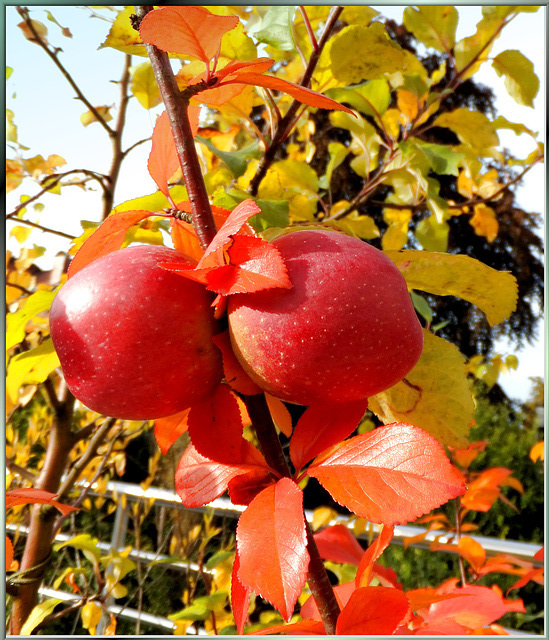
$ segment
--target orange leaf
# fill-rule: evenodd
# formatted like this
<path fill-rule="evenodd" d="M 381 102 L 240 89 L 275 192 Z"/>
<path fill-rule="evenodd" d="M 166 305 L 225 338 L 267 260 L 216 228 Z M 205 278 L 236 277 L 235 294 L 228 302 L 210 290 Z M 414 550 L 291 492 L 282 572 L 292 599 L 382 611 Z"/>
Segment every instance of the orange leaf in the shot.
<path fill-rule="evenodd" d="M 152 44 L 164 51 L 197 58 L 207 63 L 217 54 L 223 35 L 236 27 L 239 21 L 237 16 L 220 16 L 213 14 L 203 7 L 191 6 L 170 6 L 157 9 L 148 13 L 142 21 L 139 30 L 141 39 L 148 44 Z"/>
<path fill-rule="evenodd" d="M 277 625 L 252 632 L 246 635 L 269 635 L 273 634 L 290 635 L 326 635 L 325 629 L 323 623 L 319 621 L 309 620 L 304 620 L 286 625 Z"/>
<path fill-rule="evenodd" d="M 361 557 L 355 580 L 357 587 L 367 587 L 370 583 L 375 562 L 389 545 L 393 537 L 395 527 L 391 526 L 383 525 L 382 530 L 375 540 L 368 548 Z"/>
<path fill-rule="evenodd" d="M 141 210 L 132 210 L 113 213 L 108 216 L 105 220 L 95 231 L 82 245 L 75 255 L 69 266 L 68 273 L 69 278 L 73 276 L 83 268 L 95 260 L 116 250 L 120 249 L 124 241 L 127 230 L 139 222 L 152 215 L 151 211 Z"/>
<path fill-rule="evenodd" d="M 10 538 L 6 535 L 6 562 L 5 566 L 7 571 L 10 571 L 14 558 L 14 551 L 13 544 Z"/>
<path fill-rule="evenodd" d="M 246 440 L 242 452 L 242 461 L 238 464 L 231 465 L 223 464 L 213 461 L 199 454 L 193 445 L 189 445 L 185 451 L 179 463 L 175 476 L 175 488 L 184 505 L 189 508 L 195 508 L 207 504 L 222 495 L 227 489 L 229 482 L 236 476 L 247 473 L 257 467 L 268 468 L 267 464 L 259 451 Z"/>
<path fill-rule="evenodd" d="M 229 336 L 229 331 L 227 330 L 211 338 L 215 345 L 220 349 L 222 356 L 225 380 L 230 387 L 239 393 L 246 395 L 254 395 L 263 392 L 249 377 L 240 364 L 235 355 L 232 349 Z"/>
<path fill-rule="evenodd" d="M 148 167 L 149 173 L 160 190 L 169 199 L 168 184 L 169 180 L 180 167 L 179 160 L 173 137 L 167 112 L 165 111 L 157 118 L 152 137 L 152 146 L 148 161 Z M 198 129 L 199 123 L 200 106 L 188 106 L 188 115 L 191 126 L 193 138 Z"/>
<path fill-rule="evenodd" d="M 343 609 L 356 589 L 354 582 L 353 581 L 335 585 L 333 589 L 335 597 L 339 605 L 340 609 Z M 301 608 L 300 613 L 303 618 L 319 621 L 322 619 L 317 605 L 313 597 L 311 595 L 305 602 Z"/>
<path fill-rule="evenodd" d="M 367 400 L 357 402 L 334 405 L 319 404 L 310 406 L 299 419 L 294 430 L 290 445 L 290 455 L 296 471 L 300 470 L 306 463 L 329 447 L 347 438 L 357 427 L 367 408 Z"/>
<path fill-rule="evenodd" d="M 154 431 L 155 438 L 163 455 L 166 455 L 168 451 L 173 444 L 181 435 L 187 431 L 188 427 L 188 417 L 190 410 L 189 408 L 173 415 L 155 420 Z"/>
<path fill-rule="evenodd" d="M 314 538 L 321 556 L 324 560 L 328 560 L 337 563 L 358 565 L 364 553 L 364 550 L 346 525 L 338 524 L 326 528 L 320 532 L 314 534 Z"/>
<path fill-rule="evenodd" d="M 543 547 L 535 553 L 533 557 L 534 557 L 535 560 L 542 561 L 544 560 L 544 547 Z"/>
<path fill-rule="evenodd" d="M 458 542 L 458 549 L 460 554 L 471 566 L 477 572 L 484 564 L 486 560 L 486 552 L 480 543 L 468 536 L 462 536 Z"/>
<path fill-rule="evenodd" d="M 377 523 L 398 524 L 411 521 L 463 493 L 465 487 L 461 477 L 450 463 L 441 445 L 431 436 L 417 427 L 403 423 L 395 423 L 355 437 L 335 447 L 315 460 L 308 470 L 308 475 L 317 478 L 335 500 L 360 516 Z"/>
<path fill-rule="evenodd" d="M 239 83 L 265 87 L 286 93 L 296 100 L 309 106 L 330 110 L 340 110 L 355 115 L 352 110 L 324 95 L 307 88 L 274 76 L 269 76 L 251 72 L 239 74 L 234 80 L 230 78 L 222 81 L 221 85 L 232 83 Z"/>
<path fill-rule="evenodd" d="M 74 507 L 61 503 L 55 500 L 56 494 L 44 490 L 31 488 L 12 489 L 6 493 L 6 509 L 10 508 L 17 505 L 26 504 L 48 504 L 57 508 L 61 513 L 65 515 L 73 511 L 78 509 Z"/>
<path fill-rule="evenodd" d="M 460 597 L 459 594 L 440 594 L 437 589 L 429 588 L 421 588 L 405 592 L 410 604 L 412 611 L 416 611 L 427 608 L 432 604 L 442 601 L 458 597 Z"/>
<path fill-rule="evenodd" d="M 356 590 L 339 616 L 336 625 L 336 634 L 341 635 L 392 635 L 409 611 L 409 604 L 405 594 L 399 590 L 388 587 L 363 587 Z"/>
<path fill-rule="evenodd" d="M 278 428 L 286 437 L 290 438 L 292 434 L 292 418 L 290 413 L 285 405 L 282 401 L 267 393 L 265 393 L 265 398 L 272 418 L 275 424 Z"/>
<path fill-rule="evenodd" d="M 238 576 L 243 585 L 261 596 L 275 607 L 286 621 L 290 619 L 296 602 L 306 581 L 309 559 L 301 490 L 290 478 L 282 478 L 275 485 L 268 487 L 255 497 L 240 518 L 236 531 L 237 545 L 241 563 Z"/>

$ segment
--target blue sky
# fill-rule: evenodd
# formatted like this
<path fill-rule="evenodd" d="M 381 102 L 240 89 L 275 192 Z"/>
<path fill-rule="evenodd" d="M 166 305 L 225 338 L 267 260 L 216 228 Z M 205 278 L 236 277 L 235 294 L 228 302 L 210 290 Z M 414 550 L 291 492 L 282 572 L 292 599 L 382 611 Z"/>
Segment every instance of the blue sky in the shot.
<path fill-rule="evenodd" d="M 67 160 L 67 168 L 85 168 L 104 172 L 110 161 L 110 144 L 99 124 L 93 124 L 84 129 L 79 118 L 86 109 L 43 51 L 26 40 L 16 26 L 21 20 L 14 7 L 6 7 L 6 64 L 14 69 L 6 90 L 7 107 L 14 111 L 20 142 L 31 148 L 31 155 L 59 154 Z M 58 26 L 47 19 L 46 7 L 32 7 L 32 16 L 48 26 L 50 41 L 63 49 L 61 59 L 91 102 L 96 106 L 117 104 L 118 90 L 114 82 L 121 76 L 123 55 L 109 48 L 98 49 L 108 33 L 109 23 L 91 16 L 83 7 L 52 6 L 50 10 L 58 22 L 73 33 L 72 40 L 63 36 Z M 505 30 L 493 49 L 494 55 L 506 49 L 518 49 L 531 60 L 542 85 L 533 109 L 519 106 L 507 95 L 502 82 L 487 62 L 474 78 L 496 89 L 498 111 L 510 121 L 524 123 L 532 130 L 540 132 L 540 140 L 545 138 L 546 6 L 536 12 L 520 14 Z M 81 235 L 81 218 L 98 221 L 101 209 L 100 192 L 86 193 L 76 187 L 62 197 L 50 195 L 43 199 L 46 208 L 42 219 L 73 235 Z M 116 204 L 137 196 L 153 192 L 156 188 L 145 167 L 150 145 L 144 144 L 129 155 L 123 167 L 115 200 Z M 525 397 L 529 389 L 528 375 L 543 375 L 543 344 L 538 345 L 519 354 L 520 370 L 507 375 L 502 382 L 512 396 Z M 545 167 L 540 164 L 531 171 L 518 193 L 518 202 L 525 209 L 543 214 L 545 197 Z M 124 141 L 126 147 L 151 134 L 156 116 L 163 107 L 148 112 L 134 101 L 129 107 L 127 132 Z M 460 13 L 458 38 L 471 35 L 481 15 L 481 6 L 457 6 Z M 525 157 L 533 148 L 532 139 L 501 131 L 500 142 L 518 156 Z M 48 244 L 49 256 L 68 248 L 67 242 L 55 237 L 33 232 L 29 243 Z M 32 183 L 8 195 L 7 212 L 19 203 L 20 194 L 32 195 L 38 188 Z M 383 14 L 401 22 L 403 6 L 375 6 Z M 503 343 L 501 353 L 510 353 L 509 348 Z M 135 57 L 134 64 L 139 64 L 143 59 Z M 48 267 L 49 257 L 41 265 Z"/>

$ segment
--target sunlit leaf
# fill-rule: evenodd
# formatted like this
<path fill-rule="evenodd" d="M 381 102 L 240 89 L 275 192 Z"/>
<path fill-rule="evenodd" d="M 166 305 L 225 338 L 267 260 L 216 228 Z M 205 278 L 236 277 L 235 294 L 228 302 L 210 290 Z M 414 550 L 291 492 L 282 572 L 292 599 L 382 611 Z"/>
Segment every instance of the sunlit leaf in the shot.
<path fill-rule="evenodd" d="M 446 53 L 453 49 L 455 42 L 455 34 L 459 17 L 458 12 L 454 6 L 420 6 L 414 7 L 409 6 L 405 8 L 403 15 L 403 22 L 407 29 L 413 33 L 416 38 L 426 46 L 441 52 Z"/>
<path fill-rule="evenodd" d="M 56 494 L 41 489 L 31 488 L 22 488 L 18 489 L 13 489 L 6 492 L 6 500 L 5 504 L 6 508 L 11 508 L 17 505 L 26 504 L 47 504 L 56 507 L 61 513 L 65 515 L 77 509 L 76 508 L 59 502 L 55 500 Z"/>
<path fill-rule="evenodd" d="M 499 138 L 493 124 L 484 114 L 479 111 L 470 110 L 464 107 L 460 107 L 450 112 L 443 113 L 434 120 L 433 126 L 447 127 L 453 131 L 463 143 L 468 145 L 472 148 L 474 152 L 482 157 L 490 154 L 490 149 L 499 145 Z"/>
<path fill-rule="evenodd" d="M 494 210 L 490 207 L 482 203 L 474 205 L 474 214 L 470 219 L 470 225 L 475 229 L 475 234 L 486 238 L 489 243 L 492 243 L 497 237 L 499 229 L 499 224 Z"/>
<path fill-rule="evenodd" d="M 251 590 L 243 585 L 239 579 L 238 574 L 240 567 L 240 558 L 237 550 L 235 554 L 231 582 L 231 607 L 237 628 L 238 633 L 242 635 L 243 631 L 248 615 L 249 604 L 251 595 Z"/>
<path fill-rule="evenodd" d="M 458 447 L 466 446 L 467 442 L 466 438 L 474 415 L 474 403 L 466 374 L 464 358 L 454 345 L 424 329 L 424 346 L 419 361 L 406 378 L 389 389 L 370 398 L 369 408 L 386 424 L 398 421 L 406 421 L 422 428 L 443 444 Z"/>
<path fill-rule="evenodd" d="M 188 416 L 191 409 L 186 409 L 176 414 L 155 420 L 154 433 L 156 441 L 163 455 L 166 455 L 173 443 L 184 433 L 188 430 Z"/>
<path fill-rule="evenodd" d="M 289 478 L 282 478 L 277 484 L 264 489 L 250 504 L 240 518 L 237 527 L 237 547 L 240 558 L 240 565 L 238 576 L 242 585 L 258 594 L 274 606 L 286 621 L 290 619 L 296 602 L 306 581 L 309 559 L 302 501 L 302 493 L 298 486 Z"/>
<path fill-rule="evenodd" d="M 117 14 L 104 43 L 101 44 L 99 48 L 110 47 L 130 55 L 135 55 L 147 57 L 147 52 L 137 30 L 133 26 L 129 16 L 135 15 L 135 8 L 132 6 L 127 6 Z"/>
<path fill-rule="evenodd" d="M 90 110 L 86 112 L 80 116 L 80 120 L 83 126 L 87 126 L 95 122 L 98 122 L 100 117 L 104 122 L 110 122 L 113 118 L 110 112 L 111 106 L 98 106 L 94 108 L 99 117 L 99 119 L 95 113 Z"/>
<path fill-rule="evenodd" d="M 143 41 L 156 46 L 163 51 L 177 53 L 193 57 L 208 63 L 216 54 L 220 46 L 222 36 L 227 32 L 236 27 L 239 21 L 237 16 L 220 16 L 213 14 L 204 7 L 194 6 L 169 6 L 156 9 L 148 13 L 142 21 L 140 25 L 139 33 Z"/>
<path fill-rule="evenodd" d="M 83 606 L 80 612 L 83 627 L 88 630 L 91 635 L 95 635 L 97 626 L 101 620 L 102 616 L 102 609 L 100 605 L 94 601 L 90 601 Z"/>
<path fill-rule="evenodd" d="M 370 544 L 360 559 L 355 580 L 356 587 L 366 587 L 370 585 L 372 575 L 375 561 L 379 558 L 385 549 L 389 546 L 394 534 L 394 526 L 383 525 L 381 531 L 372 544 Z"/>
<path fill-rule="evenodd" d="M 533 107 L 533 100 L 537 96 L 540 85 L 539 79 L 534 72 L 532 62 L 525 57 L 520 51 L 514 50 L 506 50 L 497 55 L 493 60 L 492 65 L 498 75 L 505 78 L 504 84 L 508 92 L 518 104 Z"/>
<path fill-rule="evenodd" d="M 51 339 L 47 339 L 41 344 L 33 349 L 18 354 L 12 357 L 9 363 L 8 368 L 6 382 L 6 389 L 12 401 L 16 404 L 20 387 L 25 384 L 38 384 L 45 381 L 48 376 L 57 368 L 60 366 L 59 359 L 52 343 Z"/>
<path fill-rule="evenodd" d="M 150 62 L 145 62 L 133 68 L 132 79 L 130 87 L 132 93 L 143 107 L 148 110 L 160 104 L 162 100 L 156 79 Z"/>
<path fill-rule="evenodd" d="M 272 46 L 282 51 L 290 51 L 295 48 L 292 30 L 292 24 L 296 8 L 293 6 L 273 6 L 269 7 L 256 27 L 248 30 L 258 41 Z"/>
<path fill-rule="evenodd" d="M 345 85 L 357 84 L 363 81 L 382 77 L 386 73 L 401 71 L 406 67 L 406 57 L 401 47 L 390 39 L 381 23 L 377 22 L 368 27 L 359 25 L 347 26 L 331 39 L 327 48 L 331 64 L 331 70 L 335 78 Z"/>
<path fill-rule="evenodd" d="M 37 315 L 49 309 L 55 295 L 55 291 L 39 290 L 34 293 L 27 298 L 24 305 L 17 311 L 6 315 L 6 351 L 18 344 L 22 342 L 26 335 L 25 328 L 28 322 Z"/>
<path fill-rule="evenodd" d="M 398 423 L 378 428 L 371 432 L 354 437 L 317 458 L 308 469 L 308 475 L 316 478 L 329 492 L 335 500 L 357 515 L 373 522 L 383 523 L 388 525 L 409 522 L 463 493 L 465 487 L 463 481 L 448 460 L 441 445 L 431 436 L 419 428 L 403 423 Z"/>
<path fill-rule="evenodd" d="M 358 588 L 351 596 L 338 618 L 336 628 L 336 635 L 392 635 L 405 617 L 409 610 L 409 604 L 405 594 L 400 590 L 388 587 L 377 586 Z"/>
<path fill-rule="evenodd" d="M 130 227 L 151 215 L 151 211 L 137 210 L 131 210 L 111 214 L 82 245 L 71 262 L 68 271 L 68 278 L 72 277 L 80 270 L 90 263 L 97 259 L 122 247 L 126 232 Z"/>
<path fill-rule="evenodd" d="M 54 611 L 58 604 L 62 603 L 62 600 L 55 598 L 48 598 L 35 606 L 30 613 L 30 614 L 23 625 L 20 630 L 21 635 L 31 635 L 33 630 L 49 615 Z"/>
<path fill-rule="evenodd" d="M 411 289 L 418 289 L 436 295 L 454 295 L 474 304 L 486 314 L 487 319 L 491 326 L 501 323 L 516 309 L 517 299 L 517 285 L 515 277 L 509 272 L 498 271 L 469 256 L 417 251 L 403 251 L 399 252 L 386 252 L 387 256 L 398 266 Z"/>
<path fill-rule="evenodd" d="M 482 567 L 486 560 L 486 552 L 479 542 L 469 536 L 461 536 L 458 541 L 458 549 L 460 554 L 470 565 L 476 571 Z"/>

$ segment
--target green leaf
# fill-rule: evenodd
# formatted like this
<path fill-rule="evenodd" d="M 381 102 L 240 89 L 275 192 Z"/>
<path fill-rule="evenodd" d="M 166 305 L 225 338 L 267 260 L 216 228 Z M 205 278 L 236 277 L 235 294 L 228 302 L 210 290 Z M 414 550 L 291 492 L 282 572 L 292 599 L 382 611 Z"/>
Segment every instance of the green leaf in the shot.
<path fill-rule="evenodd" d="M 248 29 L 248 33 L 256 38 L 260 42 L 270 45 L 282 51 L 292 51 L 295 47 L 291 26 L 296 8 L 293 6 L 270 6 L 258 26 L 253 28 Z"/>
<path fill-rule="evenodd" d="M 327 96 L 339 102 L 348 104 L 364 114 L 376 117 L 382 116 L 386 111 L 389 106 L 391 97 L 389 82 L 384 78 L 378 78 L 359 85 L 347 88 L 334 88 L 325 92 Z"/>
<path fill-rule="evenodd" d="M 101 553 L 98 547 L 98 539 L 88 534 L 80 534 L 62 543 L 60 543 L 54 546 L 54 550 L 57 551 L 67 546 L 73 547 L 82 551 L 87 558 L 94 563 L 100 560 Z"/>
<path fill-rule="evenodd" d="M 22 342 L 25 337 L 25 329 L 27 322 L 37 315 L 49 309 L 56 293 L 52 291 L 41 290 L 34 293 L 28 297 L 24 305 L 17 312 L 8 314 L 6 318 L 6 350 L 10 349 L 16 345 Z"/>
<path fill-rule="evenodd" d="M 424 318 L 426 322 L 430 324 L 433 318 L 433 313 L 427 301 L 421 296 L 415 292 L 411 290 L 410 294 L 413 305 L 416 311 Z"/>
<path fill-rule="evenodd" d="M 518 50 L 506 50 L 496 56 L 493 61 L 492 65 L 498 75 L 505 77 L 504 83 L 508 92 L 517 103 L 526 106 L 533 107 L 533 100 L 537 96 L 540 85 L 539 79 L 533 70 L 533 63 Z"/>
<path fill-rule="evenodd" d="M 377 22 L 368 27 L 356 25 L 346 27 L 338 34 L 329 41 L 327 48 L 332 74 L 337 80 L 345 85 L 357 84 L 370 79 L 381 78 L 383 75 L 405 70 L 407 65 L 407 58 L 404 51 L 400 46 L 390 39 L 381 23 Z"/>
<path fill-rule="evenodd" d="M 410 288 L 417 289 L 436 295 L 452 295 L 468 301 L 477 306 L 486 316 L 491 326 L 503 322 L 516 308 L 518 289 L 515 277 L 509 272 L 498 271 L 469 256 L 421 251 L 387 251 L 387 255 L 399 268 Z"/>
<path fill-rule="evenodd" d="M 145 62 L 133 67 L 131 87 L 131 91 L 141 106 L 148 110 L 160 104 L 162 100 L 152 67 L 149 62 Z"/>
<path fill-rule="evenodd" d="M 232 152 L 221 151 L 215 147 L 211 140 L 198 135 L 194 138 L 204 145 L 224 162 L 236 179 L 246 172 L 247 162 L 250 158 L 259 158 L 259 145 L 255 142 L 242 149 Z"/>
<path fill-rule="evenodd" d="M 438 222 L 435 215 L 432 215 L 420 221 L 417 226 L 415 231 L 415 235 L 424 250 L 436 252 L 446 252 L 448 247 L 449 225 L 446 221 Z"/>
<path fill-rule="evenodd" d="M 459 174 L 459 164 L 462 159 L 465 158 L 465 154 L 454 151 L 449 145 L 430 143 L 419 140 L 415 143 L 427 156 L 431 168 L 435 173 L 443 175 L 453 175 L 457 177 Z"/>
<path fill-rule="evenodd" d="M 171 208 L 171 204 L 162 192 L 158 191 L 154 193 L 126 201 L 116 206 L 110 213 L 134 210 L 147 210 L 153 212 L 159 212 L 166 208 Z M 186 188 L 180 185 L 174 185 L 169 191 L 171 197 L 175 203 L 177 203 L 188 199 Z"/>
<path fill-rule="evenodd" d="M 464 107 L 462 107 L 450 112 L 444 113 L 437 117 L 433 123 L 433 126 L 445 127 L 451 129 L 463 143 L 468 145 L 479 155 L 483 157 L 490 155 L 492 147 L 496 147 L 499 143 L 499 138 L 495 130 L 494 125 L 485 115 L 478 111 L 472 111 Z"/>
<path fill-rule="evenodd" d="M 329 160 L 326 169 L 326 173 L 321 182 L 322 188 L 329 189 L 332 177 L 333 171 L 342 164 L 345 159 L 350 152 L 348 147 L 338 142 L 331 142 L 328 144 Z"/>
<path fill-rule="evenodd" d="M 454 6 L 425 6 L 421 5 L 416 7 L 409 6 L 404 10 L 403 19 L 404 24 L 408 30 L 412 32 L 416 38 L 426 46 L 441 52 L 448 52 L 454 47 L 455 41 L 455 35 L 459 17 L 458 13 Z"/>
<path fill-rule="evenodd" d="M 59 359 L 55 351 L 51 339 L 47 339 L 42 344 L 35 348 L 18 354 L 11 359 L 9 363 L 6 381 L 6 388 L 9 395 L 13 402 L 17 402 L 20 387 L 26 384 L 38 384 L 46 380 L 50 373 L 60 366 Z"/>
<path fill-rule="evenodd" d="M 379 417 L 383 423 L 404 422 L 420 427 L 438 440 L 441 444 L 459 448 L 467 446 L 467 437 L 474 414 L 474 403 L 466 373 L 465 360 L 455 345 L 424 330 L 424 348 L 419 361 L 405 379 L 386 391 L 369 398 L 369 409 Z"/>
<path fill-rule="evenodd" d="M 53 612 L 57 605 L 62 603 L 62 600 L 55 598 L 48 598 L 34 607 L 31 612 L 20 631 L 21 635 L 31 635 L 33 630 L 49 615 Z"/>
<path fill-rule="evenodd" d="M 247 222 L 259 233 L 271 227 L 285 227 L 289 225 L 289 203 L 285 200 L 276 200 L 254 199 L 254 201 L 260 208 L 261 212 L 251 217 Z M 214 194 L 213 201 L 213 205 L 222 207 L 231 211 L 239 203 L 249 198 L 249 193 L 235 189 L 230 189 L 227 191 L 220 189 Z"/>

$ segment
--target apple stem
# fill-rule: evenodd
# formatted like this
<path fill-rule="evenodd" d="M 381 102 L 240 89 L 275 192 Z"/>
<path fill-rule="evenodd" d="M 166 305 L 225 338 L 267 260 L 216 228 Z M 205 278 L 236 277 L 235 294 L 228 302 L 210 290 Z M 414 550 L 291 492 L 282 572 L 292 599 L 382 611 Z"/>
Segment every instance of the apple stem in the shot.
<path fill-rule="evenodd" d="M 335 635 L 337 619 L 340 613 L 340 608 L 318 549 L 309 522 L 305 519 L 307 538 L 307 546 L 310 558 L 307 579 L 309 587 L 319 610 L 327 635 Z M 245 403 L 262 451 L 268 464 L 283 477 L 293 477 L 287 462 L 275 427 L 264 394 L 244 396 Z"/>
<path fill-rule="evenodd" d="M 194 92 L 180 92 L 167 53 L 152 45 L 146 44 L 146 48 L 157 83 L 165 106 L 180 163 L 192 213 L 193 225 L 202 248 L 205 249 L 211 242 L 217 231 L 201 170 L 188 115 L 189 100 Z M 140 21 L 152 10 L 154 6 L 134 6 L 137 15 Z"/>

